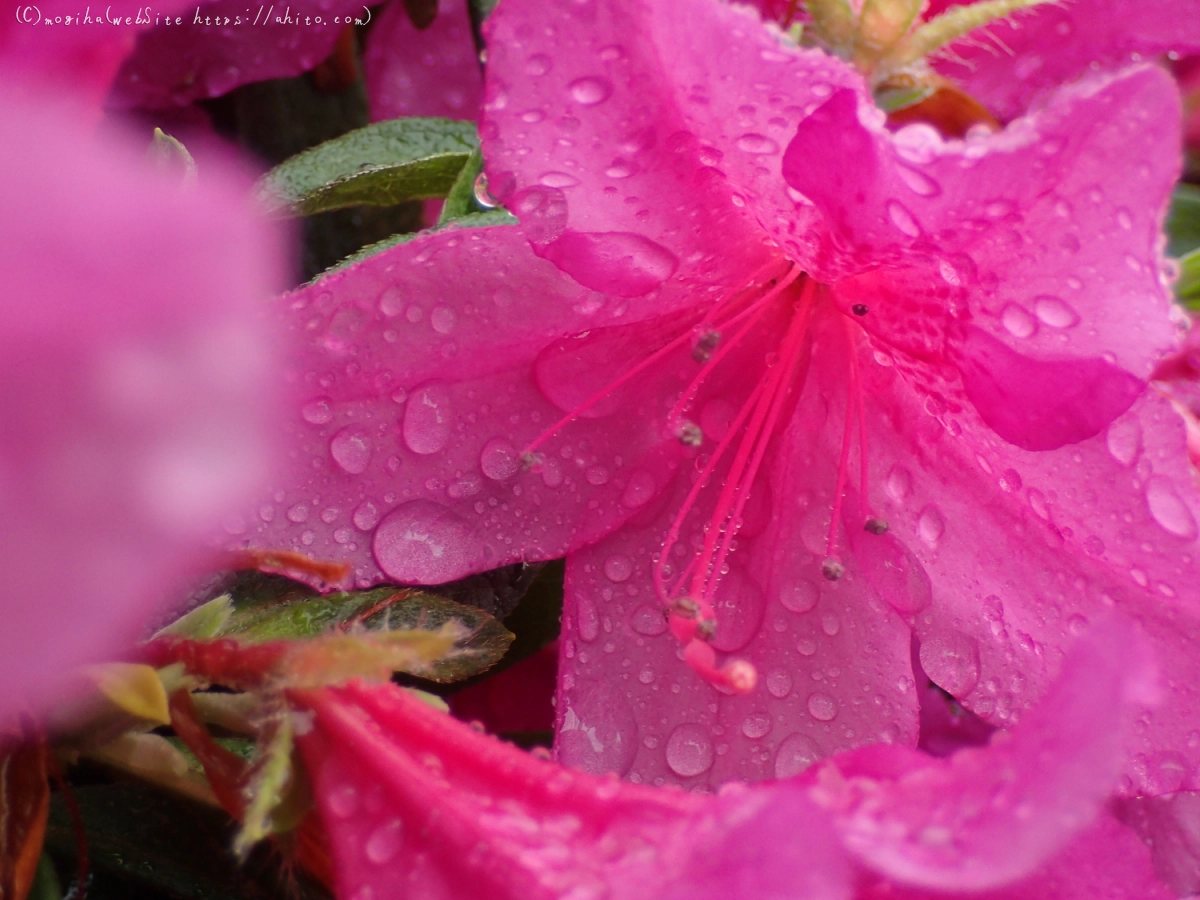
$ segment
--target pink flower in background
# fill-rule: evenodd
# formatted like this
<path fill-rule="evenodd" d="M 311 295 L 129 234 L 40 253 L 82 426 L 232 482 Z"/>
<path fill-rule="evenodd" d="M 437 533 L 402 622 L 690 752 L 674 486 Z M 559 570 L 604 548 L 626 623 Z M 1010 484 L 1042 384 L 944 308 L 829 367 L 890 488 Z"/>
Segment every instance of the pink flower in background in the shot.
<path fill-rule="evenodd" d="M 1153 875 L 1146 847 L 1101 809 L 1121 762 L 1123 731 L 1150 685 L 1138 648 L 1125 629 L 1110 622 L 1080 640 L 1042 704 L 1009 734 L 984 748 L 961 751 L 949 760 L 935 760 L 906 748 L 878 746 L 835 757 L 799 779 L 756 788 L 730 787 L 718 797 L 633 785 L 563 769 L 475 731 L 393 685 L 363 685 L 290 694 L 294 704 L 313 713 L 312 728 L 298 739 L 332 851 L 339 898 L 418 896 L 436 900 L 482 891 L 487 897 L 768 898 L 918 897 L 933 889 L 944 898 L 993 888 L 992 897 L 1093 897 L 1169 897 Z"/>
<path fill-rule="evenodd" d="M 295 550 L 353 564 L 355 582 L 438 583 L 515 560 L 569 556 L 558 704 L 558 758 L 585 770 L 698 787 L 795 774 L 821 757 L 871 742 L 916 743 L 917 703 L 910 652 L 935 682 L 992 725 L 1009 725 L 1042 694 L 1071 634 L 1116 603 L 1144 622 L 1170 675 L 1167 705 L 1146 718 L 1124 789 L 1155 792 L 1193 785 L 1200 752 L 1187 738 L 1200 720 L 1188 643 L 1196 632 L 1196 506 L 1178 414 L 1144 382 L 1178 338 L 1158 248 L 1162 210 L 1178 171 L 1178 105 L 1170 77 L 1150 66 L 1089 78 L 997 135 L 948 142 L 924 125 L 887 133 L 854 71 L 820 52 L 796 49 L 744 10 L 706 2 L 593 2 L 562 9 L 510 0 L 493 16 L 483 139 L 491 187 L 522 225 L 423 236 L 326 277 L 281 302 L 295 344 L 289 369 L 308 397 L 289 426 L 298 461 L 289 479 L 253 510 L 235 544 Z"/>
<path fill-rule="evenodd" d="M 0 320 L 0 404 L 6 419 L 0 438 L 0 563 L 5 575 L 0 601 L 0 717 L 56 698 L 75 665 L 109 658 L 140 633 L 205 556 L 202 541 L 266 476 L 273 419 L 280 402 L 272 374 L 274 350 L 256 308 L 283 283 L 282 246 L 275 232 L 255 219 L 244 200 L 245 184 L 213 163 L 186 192 L 145 163 L 145 148 L 93 141 L 78 124 L 57 113 L 6 97 L 1 98 L 4 138 L 0 142 L 0 203 L 4 210 L 0 253 L 5 279 Z"/>

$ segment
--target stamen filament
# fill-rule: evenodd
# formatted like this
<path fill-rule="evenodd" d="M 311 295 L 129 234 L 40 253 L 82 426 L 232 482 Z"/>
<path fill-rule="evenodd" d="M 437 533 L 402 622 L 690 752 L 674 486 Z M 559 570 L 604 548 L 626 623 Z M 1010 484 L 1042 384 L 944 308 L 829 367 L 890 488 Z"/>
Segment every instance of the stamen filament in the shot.
<path fill-rule="evenodd" d="M 856 377 L 857 368 L 854 356 L 855 350 L 850 321 L 846 320 L 845 337 L 851 375 L 851 382 L 846 399 L 846 411 L 838 470 L 836 478 L 830 526 L 827 542 L 827 560 L 837 564 L 836 539 L 848 470 L 849 455 L 855 416 L 856 405 L 854 395 L 857 391 Z M 841 571 L 831 566 L 826 571 L 827 578 L 836 572 L 830 580 L 835 580 L 841 576 Z"/>

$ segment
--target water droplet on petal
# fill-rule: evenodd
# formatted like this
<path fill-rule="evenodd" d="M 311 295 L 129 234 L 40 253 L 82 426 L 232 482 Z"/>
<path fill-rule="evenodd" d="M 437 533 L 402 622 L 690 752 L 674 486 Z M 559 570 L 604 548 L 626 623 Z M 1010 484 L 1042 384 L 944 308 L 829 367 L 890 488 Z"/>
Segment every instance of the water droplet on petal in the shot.
<path fill-rule="evenodd" d="M 931 680 L 955 697 L 962 698 L 968 695 L 975 687 L 978 681 L 980 670 L 978 645 L 974 638 L 954 630 L 934 631 L 920 643 L 919 658 L 922 667 Z"/>
<path fill-rule="evenodd" d="M 753 739 L 761 738 L 769 732 L 771 728 L 771 717 L 765 713 L 758 712 L 751 714 L 744 719 L 741 728 L 742 733 L 748 738 Z"/>
<path fill-rule="evenodd" d="M 526 73 L 532 76 L 539 77 L 548 73 L 553 67 L 553 62 L 551 58 L 545 54 L 538 53 L 532 55 L 527 59 L 525 67 Z"/>
<path fill-rule="evenodd" d="M 887 212 L 892 223 L 900 232 L 911 238 L 915 238 L 921 236 L 921 228 L 911 213 L 905 206 L 894 200 L 889 200 L 886 205 Z"/>
<path fill-rule="evenodd" d="M 1076 310 L 1060 298 L 1052 295 L 1042 295 L 1034 299 L 1034 311 L 1041 322 L 1051 327 L 1063 329 L 1073 327 L 1079 323 L 1080 317 Z"/>
<path fill-rule="evenodd" d="M 792 677 L 788 672 L 781 670 L 775 670 L 768 674 L 766 681 L 766 685 L 769 693 L 774 697 L 778 699 L 782 699 L 788 696 L 792 689 L 793 682 Z"/>
<path fill-rule="evenodd" d="M 633 560 L 625 554 L 613 554 L 606 559 L 603 565 L 605 575 L 613 582 L 620 583 L 629 579 L 633 571 Z"/>
<path fill-rule="evenodd" d="M 454 329 L 456 322 L 456 315 L 450 307 L 440 306 L 434 308 L 431 314 L 431 325 L 435 332 L 442 334 L 448 334 Z"/>
<path fill-rule="evenodd" d="M 443 449 L 448 442 L 451 432 L 453 408 L 448 387 L 444 383 L 430 382 L 415 388 L 407 401 L 402 424 L 402 433 L 405 443 L 413 452 L 424 455 L 436 453 Z"/>
<path fill-rule="evenodd" d="M 932 505 L 924 509 L 918 518 L 918 532 L 923 541 L 931 546 L 935 546 L 942 536 L 945 529 L 944 520 L 939 510 Z"/>
<path fill-rule="evenodd" d="M 622 776 L 629 770 L 637 753 L 638 733 L 637 725 L 627 701 L 604 685 L 595 684 L 573 696 L 569 695 L 556 745 L 559 759 L 563 764 L 597 775 L 612 772 Z"/>
<path fill-rule="evenodd" d="M 920 171 L 902 165 L 896 167 L 896 170 L 908 188 L 921 197 L 934 197 L 941 193 L 941 189 L 937 182 Z"/>
<path fill-rule="evenodd" d="M 379 524 L 374 534 L 372 548 L 376 561 L 383 572 L 400 583 L 439 584 L 467 575 L 476 570 L 479 560 L 476 537 L 470 525 L 453 511 L 437 503 L 426 500 L 413 500 L 394 508 Z"/>
<path fill-rule="evenodd" d="M 373 829 L 365 844 L 364 851 L 367 859 L 374 864 L 381 865 L 388 863 L 395 857 L 401 848 L 403 837 L 403 823 L 398 819 L 393 819 Z"/>
<path fill-rule="evenodd" d="M 496 437 L 487 442 L 482 448 L 480 458 L 480 467 L 484 475 L 492 480 L 501 481 L 516 475 L 520 470 L 521 465 L 519 452 L 511 442 L 501 437 Z"/>
<path fill-rule="evenodd" d="M 756 155 L 766 155 L 778 153 L 780 148 L 777 142 L 770 138 L 758 133 L 746 133 L 736 139 L 736 146 L 744 152 Z"/>
<path fill-rule="evenodd" d="M 713 603 L 717 622 L 716 632 L 711 641 L 713 648 L 726 653 L 741 650 L 756 636 L 762 623 L 765 610 L 765 599 L 762 591 L 752 579 L 739 569 L 731 569 L 721 580 L 717 588 Z"/>
<path fill-rule="evenodd" d="M 808 697 L 807 706 L 810 715 L 819 721 L 825 722 L 833 720 L 837 714 L 837 705 L 833 698 L 823 693 L 813 693 Z"/>
<path fill-rule="evenodd" d="M 648 472 L 640 471 L 632 475 L 621 496 L 621 503 L 629 508 L 637 508 L 642 506 L 654 496 L 656 486 L 653 478 Z"/>
<path fill-rule="evenodd" d="M 712 743 L 705 731 L 696 724 L 686 723 L 675 728 L 668 739 L 666 749 L 666 760 L 669 767 L 677 774 L 683 777 L 692 777 L 707 771 L 713 763 L 714 753 Z"/>
<path fill-rule="evenodd" d="M 1014 336 L 1024 338 L 1033 335 L 1037 329 L 1037 322 L 1032 314 L 1018 303 L 1008 303 L 1001 312 L 1001 321 L 1007 331 Z"/>
<path fill-rule="evenodd" d="M 820 750 L 810 738 L 797 732 L 789 735 L 782 740 L 777 748 L 774 763 L 774 776 L 778 779 L 790 778 L 804 771 L 821 758 Z"/>
<path fill-rule="evenodd" d="M 378 306 L 381 313 L 388 317 L 398 316 L 404 307 L 404 298 L 403 294 L 397 286 L 391 286 L 383 291 L 380 295 L 378 302 Z"/>
<path fill-rule="evenodd" d="M 675 254 L 660 244 L 640 234 L 625 232 L 582 232 L 567 229 L 543 247 L 535 247 L 536 252 L 559 267 L 584 287 L 622 297 L 639 297 L 656 288 L 673 275 L 678 267 L 679 261 Z"/>
<path fill-rule="evenodd" d="M 346 784 L 331 789 L 326 796 L 326 803 L 331 813 L 338 818 L 348 818 L 356 813 L 359 808 L 359 793 L 356 787 L 350 784 Z"/>
<path fill-rule="evenodd" d="M 791 582 L 785 582 L 780 589 L 780 600 L 784 608 L 794 613 L 803 614 L 814 608 L 817 603 L 820 594 L 819 587 L 813 582 L 807 579 L 801 578 Z"/>
<path fill-rule="evenodd" d="M 1117 418 L 1112 422 L 1107 430 L 1106 441 L 1109 452 L 1116 461 L 1125 466 L 1131 465 L 1140 451 L 1142 436 L 1140 424 L 1135 416 Z"/>
<path fill-rule="evenodd" d="M 372 450 L 370 439 L 366 431 L 361 426 L 350 425 L 337 432 L 330 441 L 330 453 L 334 460 L 342 469 L 351 474 L 360 474 L 365 471 L 370 461 Z"/>
<path fill-rule="evenodd" d="M 610 97 L 613 89 L 612 84 L 607 78 L 599 76 L 589 76 L 573 80 L 568 86 L 569 93 L 576 103 L 585 106 L 593 106 L 602 103 Z"/>
<path fill-rule="evenodd" d="M 357 507 L 352 514 L 352 521 L 356 528 L 364 532 L 369 532 L 374 529 L 379 520 L 379 513 L 377 508 L 371 501 L 365 500 Z"/>
<path fill-rule="evenodd" d="M 1146 498 L 1152 516 L 1161 527 L 1173 535 L 1190 540 L 1197 536 L 1197 527 L 1192 514 L 1185 502 L 1179 497 L 1170 481 L 1160 476 L 1155 476 L 1150 479 L 1146 487 Z"/>
<path fill-rule="evenodd" d="M 327 424 L 332 418 L 332 401 L 327 396 L 313 400 L 303 406 L 301 414 L 305 421 L 315 425 Z"/>
<path fill-rule="evenodd" d="M 910 496 L 912 491 L 912 478 L 908 470 L 900 466 L 894 466 L 889 472 L 885 486 L 888 493 L 895 501 L 902 502 Z"/>

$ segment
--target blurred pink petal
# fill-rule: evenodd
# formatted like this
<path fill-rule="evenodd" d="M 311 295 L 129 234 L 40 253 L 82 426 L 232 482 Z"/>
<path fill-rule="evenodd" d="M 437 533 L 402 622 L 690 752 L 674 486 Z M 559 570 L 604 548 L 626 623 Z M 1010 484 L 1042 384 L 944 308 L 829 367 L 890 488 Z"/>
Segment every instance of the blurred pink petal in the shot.
<path fill-rule="evenodd" d="M 0 714 L 51 699 L 77 664 L 105 658 L 137 635 L 202 552 L 201 540 L 263 480 L 268 462 L 267 439 L 278 399 L 273 386 L 270 345 L 255 310 L 282 281 L 281 245 L 273 231 L 254 219 L 244 199 L 247 184 L 215 165 L 207 167 L 197 188 L 182 191 L 144 163 L 144 148 L 99 143 L 55 115 L 4 97 L 0 193 L 6 214 L 1 253 L 6 282 L 0 328 L 0 397 L 7 423 L 0 437 L 0 564 L 6 575 L 0 643 Z"/>
<path fill-rule="evenodd" d="M 367 41 L 363 62 L 372 121 L 414 116 L 475 120 L 478 114 L 483 84 L 482 72 L 476 54 L 466 0 L 440 0 L 436 17 L 429 27 L 419 30 L 412 24 L 402 2 L 391 2 L 384 8 Z"/>
<path fill-rule="evenodd" d="M 219 96 L 247 83 L 302 74 L 328 58 L 343 30 L 354 26 L 355 19 L 368 20 L 368 9 L 358 0 L 300 0 L 284 5 L 246 5 L 238 0 L 215 0 L 189 9 L 180 25 L 159 25 L 139 35 L 135 49 L 121 67 L 108 102 L 116 108 L 142 107 L 154 109 L 188 105 L 197 100 Z"/>

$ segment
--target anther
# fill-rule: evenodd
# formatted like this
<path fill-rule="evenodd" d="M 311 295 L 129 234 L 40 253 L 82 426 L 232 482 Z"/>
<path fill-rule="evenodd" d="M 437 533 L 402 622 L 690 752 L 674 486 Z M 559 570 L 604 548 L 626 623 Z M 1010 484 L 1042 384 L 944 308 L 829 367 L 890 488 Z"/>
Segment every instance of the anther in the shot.
<path fill-rule="evenodd" d="M 681 597 L 673 601 L 670 607 L 670 612 L 678 615 L 684 618 L 692 619 L 698 615 L 700 607 L 695 601 L 688 597 Z"/>
<path fill-rule="evenodd" d="M 877 517 L 868 517 L 864 524 L 864 530 L 873 535 L 881 535 L 887 533 L 889 529 L 888 523 L 884 520 Z"/>
<path fill-rule="evenodd" d="M 851 311 L 857 316 L 865 316 L 869 310 L 866 304 L 855 304 L 851 307 Z"/>
<path fill-rule="evenodd" d="M 536 471 L 540 469 L 544 461 L 544 456 L 539 453 L 527 451 L 520 454 L 519 459 L 523 471 Z"/>
<path fill-rule="evenodd" d="M 685 421 L 680 426 L 677 432 L 677 436 L 681 443 L 687 446 L 694 447 L 700 446 L 703 440 L 703 433 L 700 427 L 694 423 L 689 421 Z"/>
<path fill-rule="evenodd" d="M 693 358 L 696 362 L 704 363 L 709 361 L 721 340 L 721 332 L 714 330 L 709 330 L 699 336 L 693 346 L 692 353 Z"/>
<path fill-rule="evenodd" d="M 829 558 L 823 561 L 821 568 L 822 574 L 827 580 L 834 581 L 841 579 L 845 572 L 845 568 L 843 564 L 834 558 Z"/>
<path fill-rule="evenodd" d="M 702 619 L 697 622 L 696 632 L 696 636 L 703 641 L 710 642 L 715 636 L 717 624 L 715 619 Z"/>

